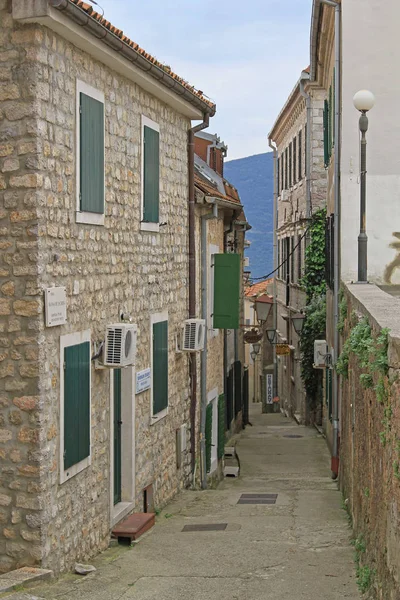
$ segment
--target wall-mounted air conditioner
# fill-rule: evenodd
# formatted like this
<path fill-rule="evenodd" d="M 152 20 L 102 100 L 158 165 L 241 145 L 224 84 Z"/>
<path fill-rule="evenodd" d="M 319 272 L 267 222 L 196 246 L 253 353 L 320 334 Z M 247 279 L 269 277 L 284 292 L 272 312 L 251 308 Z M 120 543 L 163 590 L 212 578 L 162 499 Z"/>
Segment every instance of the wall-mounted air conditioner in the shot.
<path fill-rule="evenodd" d="M 327 361 L 328 351 L 327 344 L 326 340 L 314 340 L 314 363 L 313 368 L 325 368 L 327 365 Z"/>
<path fill-rule="evenodd" d="M 243 266 L 245 267 L 249 267 L 249 257 L 244 257 L 243 262 Z"/>
<path fill-rule="evenodd" d="M 182 330 L 181 345 L 180 350 L 190 352 L 199 351 L 204 349 L 205 335 L 205 320 L 201 319 L 190 319 L 185 321 L 182 326 Z"/>
<path fill-rule="evenodd" d="M 122 323 L 108 325 L 106 330 L 103 360 L 103 365 L 115 368 L 128 366 L 135 364 L 137 339 L 137 325 Z"/>
<path fill-rule="evenodd" d="M 289 190 L 285 190 L 287 189 L 281 191 L 281 201 L 284 202 L 288 202 L 289 200 Z"/>

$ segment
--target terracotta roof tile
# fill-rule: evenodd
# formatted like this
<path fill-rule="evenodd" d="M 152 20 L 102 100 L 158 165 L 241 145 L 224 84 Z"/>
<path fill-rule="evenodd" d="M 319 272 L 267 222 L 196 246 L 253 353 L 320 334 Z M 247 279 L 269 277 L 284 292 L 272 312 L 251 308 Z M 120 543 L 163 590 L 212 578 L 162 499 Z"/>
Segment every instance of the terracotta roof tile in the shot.
<path fill-rule="evenodd" d="M 143 49 L 136 43 L 126 36 L 122 30 L 115 27 L 99 13 L 95 11 L 91 5 L 81 0 L 68 0 L 77 6 L 88 14 L 92 18 L 99 22 L 104 27 L 119 38 L 126 44 L 132 48 L 150 62 L 165 72 L 178 82 L 195 96 L 215 111 L 215 103 L 205 96 L 201 90 L 198 90 L 193 86 L 173 72 L 170 67 L 160 62 L 154 57 Z"/>
<path fill-rule="evenodd" d="M 274 279 L 270 278 L 272 279 L 267 279 L 247 287 L 245 290 L 245 296 L 248 297 L 253 297 L 267 292 L 267 286 L 272 284 Z"/>

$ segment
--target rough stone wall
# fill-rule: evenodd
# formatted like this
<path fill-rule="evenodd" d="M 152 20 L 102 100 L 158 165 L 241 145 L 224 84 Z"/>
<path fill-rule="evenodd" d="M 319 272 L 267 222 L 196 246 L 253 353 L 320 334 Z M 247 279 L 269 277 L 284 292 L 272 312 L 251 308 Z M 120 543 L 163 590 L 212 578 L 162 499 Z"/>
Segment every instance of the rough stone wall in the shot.
<path fill-rule="evenodd" d="M 187 482 L 191 464 L 188 450 L 181 470 L 176 469 L 175 430 L 189 419 L 188 357 L 175 353 L 175 338 L 181 323 L 187 316 L 188 241 L 187 232 L 187 202 L 188 192 L 187 133 L 189 121 L 46 28 L 12 25 L 8 3 L 1 3 L 2 36 L 8 25 L 8 54 L 0 53 L 2 78 L 11 75 L 14 85 L 2 87 L 2 165 L 1 184 L 7 230 L 4 239 L 12 245 L 2 259 L 3 282 L 11 281 L 2 291 L 1 308 L 8 320 L 4 366 L 8 390 L 3 402 L 18 425 L 5 427 L 5 441 L 15 453 L 9 460 L 9 471 L 20 471 L 18 487 L 3 490 L 4 525 L 15 538 L 6 542 L 6 568 L 34 560 L 57 571 L 71 568 L 75 560 L 86 560 L 108 544 L 110 517 L 110 371 L 92 371 L 92 465 L 63 484 L 59 485 L 59 457 L 60 335 L 90 329 L 92 342 L 104 339 L 105 325 L 118 321 L 121 309 L 130 313 L 138 327 L 137 371 L 150 365 L 150 314 L 168 310 L 169 325 L 169 416 L 151 426 L 150 391 L 136 396 L 136 510 L 143 510 L 142 488 L 153 483 L 155 505 L 162 506 Z M 75 223 L 75 99 L 77 78 L 105 93 L 105 176 L 106 182 L 105 225 L 99 227 Z M 140 207 L 141 113 L 160 124 L 160 222 L 168 223 L 157 233 L 140 232 Z M 54 285 L 67 287 L 67 325 L 44 329 L 41 302 L 43 288 Z M 30 550 L 8 549 L 21 543 L 26 529 Z M 11 351 L 20 354 L 12 363 Z M 40 482 L 35 483 L 40 466 Z"/>
<path fill-rule="evenodd" d="M 207 393 L 216 388 L 218 389 L 218 395 L 224 392 L 223 374 L 224 354 L 224 330 L 216 330 L 216 334 L 208 338 L 207 371 Z M 219 247 L 219 252 L 224 253 L 224 226 L 223 213 L 220 211 L 218 219 L 212 219 L 208 221 L 207 228 L 207 245 L 211 244 Z"/>
<path fill-rule="evenodd" d="M 400 568 L 399 564 L 400 548 L 400 481 L 396 467 L 399 463 L 399 448 L 400 410 L 399 406 L 400 388 L 399 380 L 400 370 L 400 340 L 397 329 L 398 301 L 371 285 L 369 290 L 356 291 L 345 289 L 348 307 L 343 340 L 348 337 L 351 328 L 360 316 L 367 316 L 375 337 L 381 330 L 382 326 L 388 326 L 391 331 L 389 335 L 389 378 L 395 382 L 390 386 L 386 377 L 385 384 L 390 391 L 388 403 L 378 401 L 375 390 L 362 388 L 359 376 L 367 371 L 361 370 L 354 354 L 350 355 L 349 378 L 342 380 L 340 467 L 340 486 L 353 521 L 354 535 L 365 542 L 366 552 L 362 554 L 361 565 L 376 571 L 371 597 L 387 600 L 397 600 L 400 587 Z M 367 291 L 377 298 L 364 307 L 362 296 Z M 386 443 L 382 443 L 382 434 L 386 435 Z M 377 375 L 374 375 L 374 386 L 377 382 Z M 382 301 L 388 303 L 385 308 Z"/>
<path fill-rule="evenodd" d="M 34 60 L 35 48 L 43 44 L 45 34 L 36 27 L 28 27 L 22 31 L 12 23 L 9 1 L 0 0 L 0 273 L 0 450 L 1 472 L 0 505 L 0 572 L 40 562 L 42 556 L 41 529 L 43 502 L 41 495 L 44 471 L 50 471 L 51 463 L 44 464 L 44 455 L 41 447 L 47 434 L 41 427 L 43 423 L 44 398 L 39 394 L 39 378 L 45 367 L 38 362 L 38 339 L 42 321 L 42 308 L 38 280 L 44 267 L 38 264 L 38 222 L 41 208 L 39 199 L 44 180 L 39 170 L 42 164 L 41 122 L 37 113 L 39 99 L 49 94 L 49 85 L 43 66 Z"/>

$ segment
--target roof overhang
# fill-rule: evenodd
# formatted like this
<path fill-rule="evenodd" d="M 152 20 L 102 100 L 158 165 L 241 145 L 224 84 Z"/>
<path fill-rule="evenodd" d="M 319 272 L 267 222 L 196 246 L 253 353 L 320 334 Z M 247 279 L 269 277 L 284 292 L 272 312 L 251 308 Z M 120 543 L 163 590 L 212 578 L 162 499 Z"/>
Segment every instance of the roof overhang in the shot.
<path fill-rule="evenodd" d="M 316 74 L 317 58 L 317 50 L 318 42 L 319 26 L 322 7 L 322 3 L 321 0 L 313 0 L 312 13 L 311 19 L 310 40 L 310 80 L 315 81 Z"/>
<path fill-rule="evenodd" d="M 212 117 L 215 113 L 215 105 L 211 106 L 182 85 L 166 72 L 152 64 L 117 36 L 103 26 L 76 5 L 68 1 L 63 3 L 68 7 L 68 13 L 60 8 L 63 4 L 62 0 L 12 0 L 12 13 L 15 20 L 24 23 L 37 23 L 47 27 L 60 35 L 116 72 L 130 80 L 181 114 L 193 120 L 201 120 L 207 112 Z M 53 7 L 52 3 L 57 4 L 58 8 Z"/>

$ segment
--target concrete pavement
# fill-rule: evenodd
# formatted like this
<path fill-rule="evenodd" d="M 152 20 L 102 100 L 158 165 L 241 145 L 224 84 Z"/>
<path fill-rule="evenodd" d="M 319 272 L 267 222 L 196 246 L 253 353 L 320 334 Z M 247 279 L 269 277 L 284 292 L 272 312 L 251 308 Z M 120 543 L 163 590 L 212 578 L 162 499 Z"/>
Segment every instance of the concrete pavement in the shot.
<path fill-rule="evenodd" d="M 330 461 L 325 442 L 316 430 L 299 426 L 279 414 L 262 415 L 260 404 L 251 405 L 251 425 L 240 435 L 237 449 L 241 464 L 241 476 L 237 479 L 225 479 L 217 489 L 200 492 L 184 491 L 157 518 L 156 527 L 133 548 L 113 547 L 92 562 L 97 568 L 96 572 L 85 577 L 68 575 L 53 584 L 42 584 L 29 590 L 8 595 L 7 600 L 45 599 L 92 600 L 228 600 L 293 600 L 312 600 L 320 597 L 325 600 L 358 599 L 352 548 L 349 542 L 350 534 L 337 485 L 330 479 Z M 242 494 L 277 494 L 276 504 L 237 504 Z M 225 531 L 182 532 L 184 525 L 226 523 Z"/>

